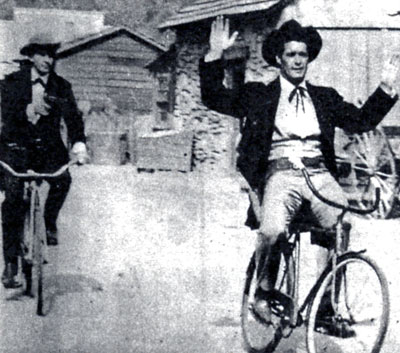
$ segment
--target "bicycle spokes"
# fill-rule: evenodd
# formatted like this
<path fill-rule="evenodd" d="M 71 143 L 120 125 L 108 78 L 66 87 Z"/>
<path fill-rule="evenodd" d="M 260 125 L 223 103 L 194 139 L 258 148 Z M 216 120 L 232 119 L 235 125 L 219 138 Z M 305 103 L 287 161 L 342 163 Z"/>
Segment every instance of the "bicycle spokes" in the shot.
<path fill-rule="evenodd" d="M 373 261 L 364 256 L 352 254 L 351 256 L 345 257 L 338 262 L 335 287 L 333 285 L 334 277 L 332 272 L 328 273 L 322 283 L 309 309 L 307 335 L 307 342 L 310 353 L 318 353 L 323 352 L 327 353 L 339 351 L 345 353 L 378 353 L 382 343 L 387 329 L 389 304 L 387 285 L 382 273 Z M 334 287 L 337 292 L 333 297 L 330 293 Z M 335 302 L 331 303 L 334 297 Z"/>
<path fill-rule="evenodd" d="M 291 320 L 293 306 L 292 293 L 287 291 L 293 288 L 292 284 L 287 283 L 291 276 L 284 273 L 288 271 L 286 261 L 281 261 L 281 265 L 280 275 L 275 283 L 279 284 L 275 290 L 268 291 L 264 299 L 268 302 L 269 307 L 271 310 L 271 322 L 267 322 L 259 315 L 255 309 L 256 300 L 255 293 L 257 286 L 257 280 L 255 272 L 254 257 L 250 263 L 246 281 L 242 305 L 242 330 L 245 346 L 248 351 L 253 353 L 270 352 L 272 353 L 283 337 L 288 337 L 292 331 Z"/>

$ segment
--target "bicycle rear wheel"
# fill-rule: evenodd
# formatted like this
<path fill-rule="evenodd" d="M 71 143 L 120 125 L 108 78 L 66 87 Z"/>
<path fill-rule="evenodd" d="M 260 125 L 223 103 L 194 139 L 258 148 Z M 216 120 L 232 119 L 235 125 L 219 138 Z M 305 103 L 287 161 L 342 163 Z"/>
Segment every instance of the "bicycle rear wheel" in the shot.
<path fill-rule="evenodd" d="M 254 312 L 254 295 L 257 285 L 256 265 L 255 254 L 253 254 L 247 269 L 245 285 L 242 301 L 241 316 L 242 335 L 245 349 L 251 353 L 266 353 L 273 352 L 283 337 L 287 337 L 291 331 L 289 327 L 290 316 L 292 312 L 292 303 L 287 297 L 293 298 L 294 285 L 293 284 L 293 258 L 281 256 L 281 267 L 279 276 L 276 282 L 276 296 L 270 300 L 270 304 L 272 312 L 272 324 L 267 324 L 261 321 Z"/>
<path fill-rule="evenodd" d="M 334 274 L 330 269 L 326 270 L 321 278 L 321 284 L 310 304 L 307 315 L 307 346 L 309 353 L 329 353 L 333 352 L 354 353 L 378 353 L 382 347 L 389 321 L 389 294 L 386 278 L 375 262 L 362 254 L 350 253 L 339 257 L 337 265 L 335 295 L 331 294 L 334 281 Z M 323 318 L 323 312 L 331 305 L 336 308 L 336 315 L 334 315 L 337 325 L 345 325 L 355 332 L 351 337 L 343 338 L 339 329 L 335 332 L 335 336 L 317 332 L 319 327 L 324 327 Z"/>

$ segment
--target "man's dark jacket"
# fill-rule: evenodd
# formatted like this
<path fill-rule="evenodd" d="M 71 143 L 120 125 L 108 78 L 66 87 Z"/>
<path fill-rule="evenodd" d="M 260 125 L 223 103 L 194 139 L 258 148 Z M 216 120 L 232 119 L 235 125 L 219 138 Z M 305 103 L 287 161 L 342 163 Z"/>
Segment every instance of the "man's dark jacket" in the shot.
<path fill-rule="evenodd" d="M 249 82 L 235 89 L 226 89 L 223 84 L 224 76 L 224 63 L 220 60 L 207 63 L 202 59 L 200 63 L 200 84 L 202 101 L 209 108 L 218 112 L 242 119 L 246 118 L 242 131 L 242 137 L 238 147 L 239 158 L 237 162 L 239 170 L 252 188 L 257 189 L 264 183 L 268 165 L 268 159 L 271 147 L 275 118 L 281 91 L 279 79 L 275 80 L 268 85 L 256 82 Z M 332 88 L 315 86 L 307 83 L 307 88 L 314 105 L 321 132 L 320 139 L 322 152 L 326 166 L 333 176 L 337 178 L 337 167 L 335 162 L 334 141 L 335 127 L 339 127 L 350 133 L 361 133 L 373 129 L 384 117 L 396 102 L 397 97 L 392 98 L 379 88 L 373 93 L 360 109 L 347 102 Z"/>
<path fill-rule="evenodd" d="M 246 118 L 242 132 L 242 138 L 238 147 L 239 157 L 237 166 L 251 187 L 258 188 L 260 180 L 264 180 L 268 166 L 268 161 L 271 145 L 276 113 L 281 90 L 278 78 L 266 86 L 262 83 L 254 82 L 247 83 L 235 90 L 226 89 L 223 84 L 224 74 L 223 61 L 218 61 L 206 63 L 201 59 L 200 64 L 200 81 L 202 101 L 208 107 L 221 113 L 240 118 Z M 315 108 L 321 132 L 321 147 L 327 168 L 333 175 L 337 176 L 334 151 L 334 137 L 335 127 L 339 127 L 350 133 L 361 133 L 373 129 L 391 109 L 397 98 L 392 98 L 379 88 L 374 92 L 360 109 L 351 104 L 344 102 L 343 98 L 332 88 L 314 86 L 307 82 L 307 88 Z"/>
<path fill-rule="evenodd" d="M 2 120 L 0 142 L 0 158 L 5 159 L 16 168 L 21 169 L 37 167 L 42 171 L 54 171 L 68 161 L 68 152 L 62 141 L 60 130 L 60 122 L 62 117 L 67 125 L 69 141 L 72 145 L 76 142 L 85 142 L 82 114 L 78 111 L 70 83 L 52 71 L 49 75 L 47 84 L 44 93 L 51 97 L 51 108 L 49 116 L 42 116 L 35 126 L 29 122 L 26 113 L 26 107 L 32 100 L 31 66 L 25 66 L 21 70 L 7 76 L 1 86 L 1 116 Z"/>

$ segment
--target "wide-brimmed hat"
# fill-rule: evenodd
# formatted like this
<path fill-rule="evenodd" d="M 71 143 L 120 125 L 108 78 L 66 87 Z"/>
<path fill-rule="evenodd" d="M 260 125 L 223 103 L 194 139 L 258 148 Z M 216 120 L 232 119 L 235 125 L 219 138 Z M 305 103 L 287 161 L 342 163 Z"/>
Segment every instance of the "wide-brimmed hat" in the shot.
<path fill-rule="evenodd" d="M 46 32 L 47 33 L 40 33 L 36 34 L 31 37 L 26 45 L 21 48 L 20 52 L 22 55 L 31 56 L 38 51 L 45 51 L 54 56 L 57 50 L 60 46 L 60 42 L 56 41 L 50 33 Z"/>
<path fill-rule="evenodd" d="M 291 20 L 284 23 L 280 28 L 269 33 L 266 38 L 262 46 L 262 55 L 269 65 L 279 67 L 279 65 L 276 61 L 276 56 L 282 52 L 284 43 L 295 41 L 303 42 L 307 45 L 309 58 L 309 62 L 313 61 L 318 55 L 322 46 L 322 39 L 316 29 L 310 26 L 308 27 L 302 27 L 296 20 Z"/>

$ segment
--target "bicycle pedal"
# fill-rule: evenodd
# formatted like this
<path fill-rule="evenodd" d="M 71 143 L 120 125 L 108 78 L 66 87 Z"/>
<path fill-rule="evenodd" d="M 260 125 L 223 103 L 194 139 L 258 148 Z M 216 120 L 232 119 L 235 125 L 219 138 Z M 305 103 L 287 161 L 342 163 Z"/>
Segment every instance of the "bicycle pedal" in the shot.
<path fill-rule="evenodd" d="M 288 310 L 289 309 L 293 306 L 293 298 L 290 296 L 278 290 L 273 290 L 267 291 L 267 299 L 273 309 L 274 305 L 276 307 L 282 306 L 283 308 Z"/>

